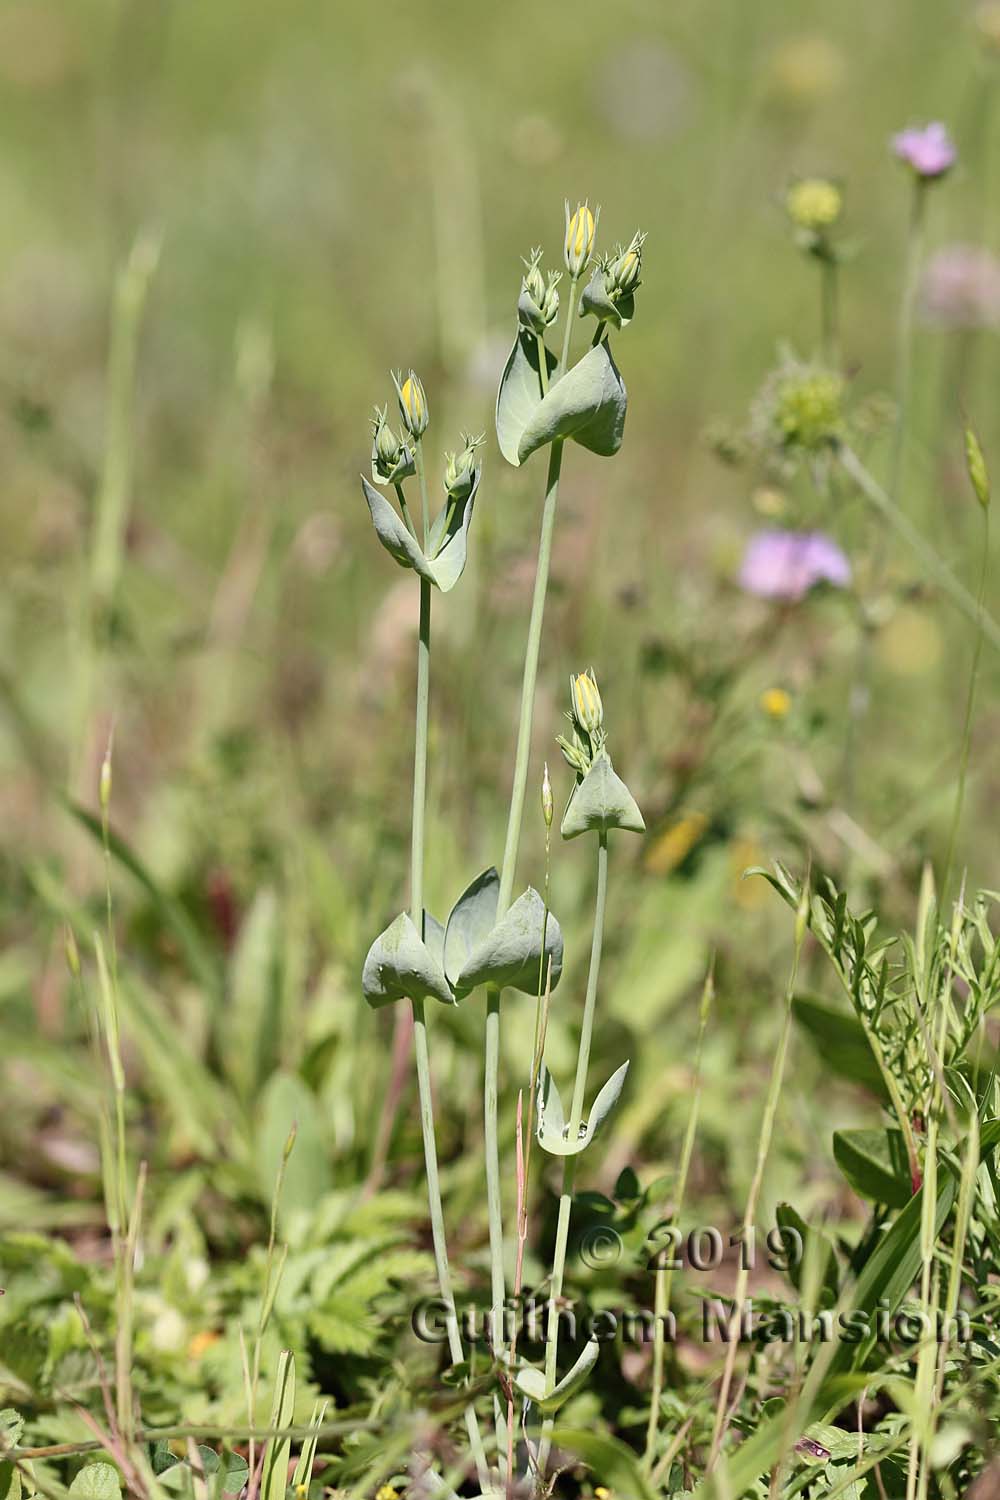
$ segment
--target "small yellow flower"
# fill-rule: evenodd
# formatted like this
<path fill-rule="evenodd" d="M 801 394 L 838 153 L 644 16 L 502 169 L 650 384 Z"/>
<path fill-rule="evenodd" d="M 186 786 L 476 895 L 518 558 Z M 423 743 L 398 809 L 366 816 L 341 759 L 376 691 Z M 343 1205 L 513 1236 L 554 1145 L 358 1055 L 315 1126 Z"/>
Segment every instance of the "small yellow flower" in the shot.
<path fill-rule="evenodd" d="M 834 224 L 841 214 L 843 201 L 841 192 L 835 184 L 825 179 L 810 178 L 799 181 L 792 185 L 786 196 L 786 209 L 791 220 L 799 228 L 815 232 L 828 228 Z"/>
<path fill-rule="evenodd" d="M 699 843 L 709 826 L 709 818 L 702 812 L 692 812 L 682 816 L 662 833 L 653 843 L 644 861 L 645 867 L 650 873 L 664 875 L 681 865 L 693 848 Z"/>
<path fill-rule="evenodd" d="M 202 1330 L 195 1333 L 189 1341 L 187 1352 L 190 1359 L 197 1360 L 201 1358 L 209 1348 L 218 1342 L 221 1336 L 217 1331 L 207 1330 Z"/>
<path fill-rule="evenodd" d="M 603 704 L 596 682 L 590 673 L 581 673 L 572 680 L 572 698 L 574 715 L 581 728 L 592 736 L 603 725 Z"/>
<path fill-rule="evenodd" d="M 782 720 L 786 718 L 792 706 L 792 699 L 790 694 L 784 689 L 780 687 L 771 687 L 760 695 L 759 704 L 763 712 L 769 717 L 775 720 Z"/>
<path fill-rule="evenodd" d="M 612 1491 L 604 1486 L 597 1486 L 594 1491 L 595 1500 L 612 1500 Z"/>
<path fill-rule="evenodd" d="M 772 486 L 759 486 L 752 495 L 752 504 L 757 513 L 768 518 L 775 518 L 783 516 L 787 511 L 789 505 L 783 491 Z"/>
<path fill-rule="evenodd" d="M 588 263 L 593 247 L 596 230 L 596 220 L 587 203 L 579 205 L 571 215 L 568 201 L 565 206 L 566 214 L 566 232 L 564 246 L 564 258 L 567 269 L 574 281 L 579 278 Z"/>
<path fill-rule="evenodd" d="M 384 1484 L 376 1491 L 375 1500 L 398 1500 L 397 1492 L 392 1485 Z"/>

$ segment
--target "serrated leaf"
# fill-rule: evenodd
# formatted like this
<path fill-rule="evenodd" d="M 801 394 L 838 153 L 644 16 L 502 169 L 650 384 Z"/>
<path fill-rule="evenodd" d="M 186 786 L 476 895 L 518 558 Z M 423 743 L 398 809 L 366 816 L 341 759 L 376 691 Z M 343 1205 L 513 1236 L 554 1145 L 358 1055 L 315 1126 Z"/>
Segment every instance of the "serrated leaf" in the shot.
<path fill-rule="evenodd" d="M 525 330 L 519 330 L 501 377 L 496 405 L 496 428 L 498 444 L 505 459 L 514 466 L 519 466 L 518 447 L 521 436 L 542 400 L 538 344 L 534 335 Z M 549 376 L 553 374 L 557 365 L 555 357 L 546 351 Z"/>
<path fill-rule="evenodd" d="M 544 1064 L 540 1071 L 538 1085 L 538 1121 L 536 1129 L 538 1142 L 548 1153 L 563 1157 L 578 1154 L 588 1146 L 603 1122 L 613 1109 L 622 1091 L 629 1066 L 627 1060 L 610 1077 L 599 1092 L 591 1108 L 586 1125 L 581 1128 L 575 1140 L 568 1138 L 561 1100 Z"/>
<path fill-rule="evenodd" d="M 117 1500 L 121 1493 L 121 1481 L 118 1469 L 104 1461 L 86 1464 L 76 1475 L 69 1488 L 69 1493 L 81 1500 Z"/>
<path fill-rule="evenodd" d="M 472 881 L 456 902 L 448 918 L 445 930 L 443 950 L 443 965 L 447 979 L 454 985 L 477 947 L 487 938 L 495 925 L 500 883 L 499 875 L 495 867 L 490 867 Z"/>
<path fill-rule="evenodd" d="M 901 1132 L 895 1129 L 851 1129 L 834 1132 L 833 1141 L 834 1158 L 853 1189 L 861 1196 L 872 1202 L 885 1204 L 891 1207 L 902 1208 L 910 1201 L 913 1193 L 905 1146 Z"/>
<path fill-rule="evenodd" d="M 477 945 L 463 966 L 455 983 L 455 994 L 458 999 L 487 983 L 536 995 L 545 983 L 551 962 L 551 990 L 556 988 L 562 971 L 563 941 L 559 924 L 551 910 L 546 914 L 545 905 L 537 891 L 530 887 L 513 904 L 504 916 Z"/>
<path fill-rule="evenodd" d="M 596 758 L 581 782 L 573 789 L 561 825 L 561 834 L 564 839 L 571 839 L 589 831 L 605 832 L 616 829 L 641 833 L 645 831 L 645 824 L 638 806 L 625 784 L 614 770 L 610 758 L 604 753 Z"/>
<path fill-rule="evenodd" d="M 362 982 L 365 999 L 375 1009 L 403 998 L 420 999 L 430 997 L 451 1005 L 455 1000 L 440 964 L 420 937 L 409 915 L 404 912 L 399 915 L 371 946 L 364 964 Z"/>
<path fill-rule="evenodd" d="M 572 439 L 599 456 L 613 456 L 621 446 L 627 403 L 625 387 L 606 339 L 592 348 L 553 385 L 526 423 L 517 444 L 517 464 L 524 463 L 535 451 L 557 439 Z"/>

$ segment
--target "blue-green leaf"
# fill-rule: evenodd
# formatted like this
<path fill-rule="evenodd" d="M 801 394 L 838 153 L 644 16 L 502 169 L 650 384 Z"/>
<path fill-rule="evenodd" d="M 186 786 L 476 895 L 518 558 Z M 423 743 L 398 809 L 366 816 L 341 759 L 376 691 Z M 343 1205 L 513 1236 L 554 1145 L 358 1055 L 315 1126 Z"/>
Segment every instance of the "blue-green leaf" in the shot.
<path fill-rule="evenodd" d="M 502 375 L 498 392 L 496 411 L 496 429 L 499 447 L 505 459 L 514 466 L 519 466 L 518 448 L 522 434 L 542 401 L 538 340 L 526 330 L 519 330 Z M 558 360 L 546 349 L 546 357 L 549 375 L 554 373 Z"/>
<path fill-rule="evenodd" d="M 589 831 L 606 832 L 614 828 L 642 833 L 646 828 L 637 804 L 625 784 L 614 770 L 609 757 L 603 752 L 595 760 L 581 782 L 573 790 L 560 826 L 563 839 L 571 839 Z"/>
<path fill-rule="evenodd" d="M 440 964 L 420 937 L 409 915 L 403 912 L 372 944 L 365 961 L 362 979 L 364 998 L 375 1009 L 405 997 L 416 1000 L 430 997 L 451 1005 L 456 1002 Z"/>
<path fill-rule="evenodd" d="M 454 986 L 456 997 L 460 998 L 484 984 L 513 988 L 529 994 L 538 994 L 540 983 L 544 987 L 551 963 L 551 989 L 555 988 L 561 975 L 563 955 L 563 940 L 559 925 L 552 911 L 546 912 L 545 905 L 537 891 L 530 887 L 511 907 L 504 916 L 476 946 L 462 967 Z"/>

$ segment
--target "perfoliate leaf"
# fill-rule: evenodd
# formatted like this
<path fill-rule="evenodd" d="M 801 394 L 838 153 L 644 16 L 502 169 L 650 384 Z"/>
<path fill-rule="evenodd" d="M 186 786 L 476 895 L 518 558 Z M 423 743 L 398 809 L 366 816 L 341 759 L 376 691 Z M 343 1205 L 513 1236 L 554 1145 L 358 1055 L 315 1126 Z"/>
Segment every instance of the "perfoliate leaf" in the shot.
<path fill-rule="evenodd" d="M 613 456 L 621 446 L 627 403 L 625 387 L 606 340 L 593 347 L 552 386 L 527 422 L 517 442 L 517 463 L 521 464 L 533 453 L 554 440 L 571 438 L 599 456 Z"/>
<path fill-rule="evenodd" d="M 611 299 L 606 289 L 603 270 L 599 267 L 595 267 L 591 279 L 585 288 L 581 297 L 579 316 L 584 317 L 591 313 L 600 320 L 607 321 L 617 329 L 622 329 L 629 323 L 634 315 L 634 296 L 630 293 L 619 297 L 617 301 Z"/>
<path fill-rule="evenodd" d="M 447 499 L 431 530 L 427 556 L 391 503 L 361 475 L 362 487 L 378 537 L 383 546 L 402 567 L 412 569 L 445 594 L 453 588 L 464 570 L 467 559 L 468 534 L 481 475 L 480 466 L 469 496 L 454 505 Z"/>
<path fill-rule="evenodd" d="M 485 983 L 512 988 L 536 995 L 545 984 L 551 964 L 551 989 L 555 988 L 561 975 L 563 955 L 563 940 L 559 925 L 553 913 L 547 912 L 539 893 L 530 887 L 476 946 L 464 964 L 454 984 L 455 996 L 459 999 Z"/>
<path fill-rule="evenodd" d="M 546 1397 L 545 1390 L 545 1377 L 543 1371 L 531 1366 L 523 1367 L 516 1377 L 515 1383 L 521 1392 L 544 1412 L 549 1413 L 556 1411 L 583 1383 L 596 1362 L 600 1352 L 600 1342 L 592 1337 L 585 1346 L 569 1372 L 558 1382 Z"/>
<path fill-rule="evenodd" d="M 585 1126 L 581 1127 L 575 1140 L 569 1137 L 561 1100 L 555 1085 L 544 1065 L 540 1068 L 537 1096 L 537 1139 L 541 1147 L 551 1154 L 564 1157 L 578 1154 L 588 1146 L 604 1120 L 614 1108 L 622 1091 L 629 1066 L 628 1060 L 617 1069 L 600 1090 L 593 1104 Z"/>
<path fill-rule="evenodd" d="M 506 460 L 514 466 L 519 466 L 518 447 L 521 436 L 542 400 L 538 343 L 536 337 L 526 330 L 519 330 L 502 375 L 498 392 L 496 411 L 496 428 L 499 447 Z M 556 357 L 546 350 L 546 356 L 549 376 L 554 373 L 557 363 Z"/>
<path fill-rule="evenodd" d="M 562 821 L 561 830 L 563 839 L 570 839 L 589 831 L 606 832 L 614 828 L 642 833 L 646 829 L 641 813 L 626 785 L 616 773 L 606 753 L 601 753 L 595 760 L 581 782 L 573 790 Z"/>
<path fill-rule="evenodd" d="M 370 948 L 364 964 L 362 982 L 365 999 L 375 1009 L 402 998 L 419 999 L 432 997 L 446 1004 L 454 1004 L 455 1000 L 440 964 L 426 944 L 422 941 L 409 915 L 404 912 L 377 938 Z"/>
<path fill-rule="evenodd" d="M 498 872 L 493 866 L 475 878 L 462 894 L 449 915 L 444 938 L 443 964 L 447 978 L 454 984 L 478 945 L 486 939 L 495 925 L 500 883 Z"/>
<path fill-rule="evenodd" d="M 913 1191 L 902 1134 L 897 1129 L 850 1129 L 834 1132 L 833 1141 L 834 1157 L 851 1186 L 861 1196 L 873 1202 L 885 1204 L 891 1207 L 902 1208 L 910 1201 Z"/>

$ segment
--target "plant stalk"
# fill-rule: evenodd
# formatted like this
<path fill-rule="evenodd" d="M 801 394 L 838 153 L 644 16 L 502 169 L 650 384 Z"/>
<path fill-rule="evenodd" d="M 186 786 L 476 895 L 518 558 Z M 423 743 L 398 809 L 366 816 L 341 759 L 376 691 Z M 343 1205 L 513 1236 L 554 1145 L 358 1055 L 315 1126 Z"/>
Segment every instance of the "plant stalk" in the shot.
<path fill-rule="evenodd" d="M 603 944 L 607 897 L 608 845 L 607 833 L 602 831 L 598 838 L 597 887 L 589 971 L 568 1128 L 568 1139 L 572 1141 L 578 1137 L 582 1120 Z M 571 1216 L 576 1156 L 571 1154 L 563 1159 L 563 1179 L 560 1197 L 547 1320 L 546 1363 L 546 1389 L 550 1392 L 556 1383 L 558 1352 L 559 1313 L 558 1306 L 562 1293 Z M 544 1421 L 538 1455 L 538 1472 L 543 1481 L 550 1450 L 554 1416 L 547 1416 Z"/>

